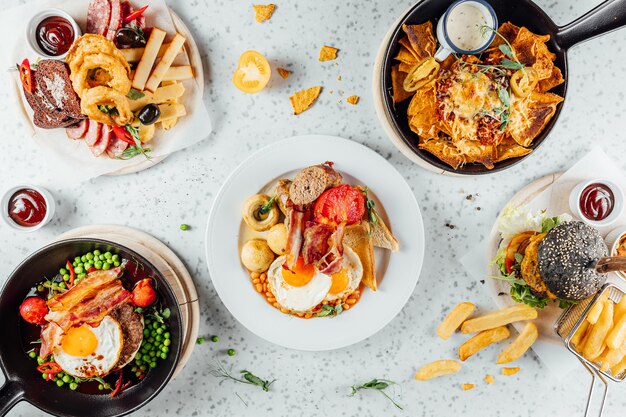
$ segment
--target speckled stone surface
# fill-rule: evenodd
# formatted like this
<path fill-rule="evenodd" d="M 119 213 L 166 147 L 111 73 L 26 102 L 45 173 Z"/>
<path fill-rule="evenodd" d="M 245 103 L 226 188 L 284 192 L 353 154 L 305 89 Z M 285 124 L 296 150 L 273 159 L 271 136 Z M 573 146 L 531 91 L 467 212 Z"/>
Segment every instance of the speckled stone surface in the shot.
<path fill-rule="evenodd" d="M 461 336 L 442 343 L 433 333 L 440 319 L 457 301 L 472 300 L 482 309 L 493 308 L 485 287 L 465 274 L 457 260 L 487 235 L 498 210 L 519 188 L 542 175 L 565 169 L 597 143 L 626 169 L 626 139 L 622 125 L 626 88 L 626 30 L 619 31 L 575 47 L 569 54 L 570 78 L 568 97 L 561 116 L 547 143 L 521 164 L 505 172 L 478 178 L 445 178 L 417 168 L 391 146 L 378 123 L 371 98 L 372 65 L 379 43 L 392 23 L 413 1 L 335 1 L 327 0 L 277 1 L 278 7 L 270 22 L 255 24 L 251 2 L 211 1 L 168 1 L 194 32 L 205 64 L 205 100 L 214 123 L 214 133 L 203 143 L 174 155 L 150 170 L 123 177 L 102 177 L 77 187 L 56 183 L 43 168 L 46 159 L 25 134 L 6 88 L 0 89 L 0 129 L 2 141 L 0 156 L 1 189 L 24 181 L 48 186 L 57 199 L 57 215 L 52 223 L 35 234 L 20 234 L 0 223 L 0 283 L 4 280 L 21 259 L 56 235 L 74 227 L 96 223 L 116 223 L 136 226 L 163 240 L 180 255 L 194 277 L 201 298 L 201 335 L 219 334 L 221 342 L 198 345 L 184 372 L 136 416 L 402 416 L 476 416 L 583 415 L 588 376 L 582 368 L 559 381 L 530 353 L 520 360 L 521 372 L 511 377 L 501 376 L 495 360 L 499 348 L 490 347 L 467 361 L 461 374 L 428 382 L 413 381 L 414 369 L 431 360 L 454 356 Z M 289 136 L 310 133 L 344 136 L 370 146 L 394 164 L 410 184 L 423 211 L 428 247 L 420 282 L 406 307 L 385 329 L 362 343 L 332 353 L 303 353 L 274 346 L 245 331 L 224 308 L 211 285 L 204 258 L 203 236 L 210 205 L 220 185 L 240 161 L 266 144 Z M 284 65 L 294 73 L 285 81 L 274 73 L 268 88 L 259 95 L 246 96 L 235 89 L 230 81 L 239 54 L 248 49 L 257 49 L 267 56 L 273 68 Z M 236 370 L 247 368 L 261 376 L 278 378 L 269 394 L 245 385 L 219 381 L 208 375 L 208 364 L 214 357 Z M 351 398 L 349 386 L 375 377 L 392 379 L 401 383 L 396 397 L 406 410 L 396 410 L 378 392 L 365 392 Z M 564 1 L 539 0 L 558 24 L 564 24 L 600 3 L 596 0 Z M 297 117 L 292 116 L 288 96 L 296 90 L 320 84 L 326 88 L 312 109 Z M 626 412 L 626 385 L 612 387 L 605 415 L 618 417 Z M 324 63 L 317 62 L 318 50 L 324 43 L 340 49 L 338 60 Z M 41 415 L 34 407 L 22 402 L 8 414 L 12 417 Z M 354 94 L 362 97 L 357 107 L 347 104 L 344 97 Z M 487 373 L 495 375 L 495 384 L 487 386 L 482 380 Z M 461 383 L 476 383 L 475 390 L 462 392 Z M 0 343 L 11 343 L 15 335 L 0 336 Z M 178 230 L 182 222 L 192 225 L 188 232 Z M 236 357 L 226 356 L 227 348 L 237 349 Z M 17 0 L 7 0 L 2 7 L 20 4 Z"/>

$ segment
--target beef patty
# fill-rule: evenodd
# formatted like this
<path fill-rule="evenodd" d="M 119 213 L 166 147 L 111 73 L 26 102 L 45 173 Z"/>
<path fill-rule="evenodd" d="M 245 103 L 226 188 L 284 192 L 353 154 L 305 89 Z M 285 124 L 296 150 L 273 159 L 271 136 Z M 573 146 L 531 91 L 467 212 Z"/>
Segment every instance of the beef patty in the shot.
<path fill-rule="evenodd" d="M 123 334 L 124 341 L 122 350 L 117 364 L 116 365 L 115 369 L 121 368 L 133 360 L 137 351 L 139 350 L 143 337 L 143 323 L 141 315 L 134 312 L 133 306 L 129 304 L 124 304 L 112 311 L 111 316 L 120 323 Z"/>

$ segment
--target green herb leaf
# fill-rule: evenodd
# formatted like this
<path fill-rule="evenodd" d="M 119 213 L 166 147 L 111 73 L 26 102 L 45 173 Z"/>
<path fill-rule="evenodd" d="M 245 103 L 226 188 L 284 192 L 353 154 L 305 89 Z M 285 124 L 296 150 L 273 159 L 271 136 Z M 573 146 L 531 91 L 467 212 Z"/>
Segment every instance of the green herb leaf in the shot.
<path fill-rule="evenodd" d="M 520 263 L 523 261 L 524 257 L 523 255 L 519 253 L 515 253 L 514 257 L 516 262 L 519 264 Z"/>
<path fill-rule="evenodd" d="M 229 379 L 236 382 L 253 385 L 260 387 L 263 391 L 268 392 L 270 387 L 277 379 L 271 381 L 260 378 L 253 374 L 249 371 L 245 370 L 240 371 L 244 379 L 237 378 L 227 371 L 224 367 L 220 362 L 216 360 L 210 369 L 210 374 L 215 377 L 220 378 Z"/>
<path fill-rule="evenodd" d="M 111 105 L 97 105 L 98 109 L 103 113 L 108 114 L 112 116 L 118 116 L 119 114 L 117 108 Z"/>
<path fill-rule="evenodd" d="M 506 56 L 512 59 L 514 59 L 514 55 L 511 47 L 507 44 L 500 44 L 499 46 L 499 50 Z"/>
<path fill-rule="evenodd" d="M 368 212 L 368 218 L 370 223 L 374 225 L 378 223 L 378 214 L 375 208 L 375 201 L 369 198 L 369 191 L 368 187 L 365 187 L 363 191 L 364 194 L 366 199 L 366 208 Z M 371 234 L 371 229 L 370 232 Z"/>
<path fill-rule="evenodd" d="M 125 128 L 130 134 L 135 144 L 134 146 L 129 146 L 122 154 L 119 158 L 125 160 L 130 159 L 140 154 L 144 156 L 144 157 L 149 160 L 152 158 L 147 154 L 152 150 L 149 148 L 143 148 L 139 135 L 139 129 L 130 125 L 126 125 Z"/>
<path fill-rule="evenodd" d="M 542 226 L 541 233 L 546 233 L 559 224 L 559 220 L 558 217 L 553 217 L 551 218 L 545 218 L 542 222 Z"/>
<path fill-rule="evenodd" d="M 351 395 L 354 396 L 358 391 L 363 390 L 369 389 L 376 390 L 384 396 L 397 408 L 401 410 L 403 409 L 385 390 L 391 385 L 395 385 L 397 384 L 393 381 L 382 379 L 372 379 L 372 380 L 363 384 L 359 385 L 355 385 L 351 386 Z"/>
<path fill-rule="evenodd" d="M 127 97 L 131 100 L 137 100 L 143 98 L 145 95 L 146 94 L 142 92 L 133 88 L 132 87 L 128 93 L 127 92 Z"/>
<path fill-rule="evenodd" d="M 508 108 L 510 105 L 510 95 L 507 89 L 501 88 L 498 91 L 498 96 L 504 105 Z"/>
<path fill-rule="evenodd" d="M 518 61 L 513 61 L 506 58 L 503 58 L 500 65 L 505 68 L 508 69 L 518 70 L 523 68 L 524 66 L 523 64 Z"/>
<path fill-rule="evenodd" d="M 271 209 L 273 206 L 276 196 L 272 196 L 264 205 L 263 204 L 259 210 L 259 214 L 264 215 L 268 213 Z"/>

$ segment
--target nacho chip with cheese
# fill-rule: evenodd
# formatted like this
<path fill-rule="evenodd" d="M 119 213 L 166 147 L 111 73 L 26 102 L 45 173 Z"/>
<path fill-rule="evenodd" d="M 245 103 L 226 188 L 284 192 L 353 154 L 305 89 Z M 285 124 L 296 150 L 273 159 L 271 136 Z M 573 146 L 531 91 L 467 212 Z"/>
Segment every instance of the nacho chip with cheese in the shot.
<path fill-rule="evenodd" d="M 333 60 L 337 58 L 338 49 L 330 46 L 324 45 L 321 49 L 319 55 L 319 61 L 326 61 Z"/>
<path fill-rule="evenodd" d="M 299 91 L 295 93 L 289 97 L 294 111 L 294 115 L 297 115 L 307 110 L 316 101 L 319 96 L 321 92 L 322 88 L 321 86 L 315 86 L 308 89 Z"/>
<path fill-rule="evenodd" d="M 266 5 L 252 5 L 255 13 L 255 19 L 257 23 L 261 23 L 270 19 L 275 11 L 276 5 L 274 4 L 270 4 Z"/>

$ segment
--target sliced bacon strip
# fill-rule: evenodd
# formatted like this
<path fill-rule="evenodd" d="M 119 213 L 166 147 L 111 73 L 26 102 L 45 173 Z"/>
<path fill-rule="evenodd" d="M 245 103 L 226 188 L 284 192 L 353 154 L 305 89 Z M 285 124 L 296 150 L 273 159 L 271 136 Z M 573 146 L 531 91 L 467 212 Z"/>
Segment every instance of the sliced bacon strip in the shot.
<path fill-rule="evenodd" d="M 51 354 L 54 347 L 60 343 L 63 334 L 63 330 L 57 324 L 53 323 L 49 323 L 42 329 L 41 333 L 41 337 L 42 343 L 40 348 L 39 357 L 45 358 Z"/>
<path fill-rule="evenodd" d="M 319 224 L 311 222 L 307 222 L 303 235 L 304 239 L 302 247 L 302 254 L 305 264 L 317 263 L 329 250 L 329 239 L 333 233 L 334 229 L 332 226 L 324 224 Z"/>
<path fill-rule="evenodd" d="M 112 282 L 121 276 L 123 271 L 120 267 L 107 270 L 97 270 L 96 272 L 90 273 L 77 283 L 73 288 L 66 292 L 55 296 L 47 301 L 47 305 L 51 311 L 57 311 L 70 310 L 86 299 L 92 298 L 97 294 L 101 287 L 105 286 Z"/>
<path fill-rule="evenodd" d="M 342 242 L 345 231 L 345 223 L 340 223 L 334 233 L 330 237 L 328 241 L 330 249 L 315 265 L 320 273 L 331 275 L 341 271 L 343 263 L 343 246 Z"/>
<path fill-rule="evenodd" d="M 299 256 L 303 241 L 303 233 L 305 222 L 305 213 L 296 210 L 292 208 L 287 212 L 288 220 L 287 229 L 288 229 L 286 261 L 287 268 L 292 269 L 295 267 L 297 260 Z"/>

